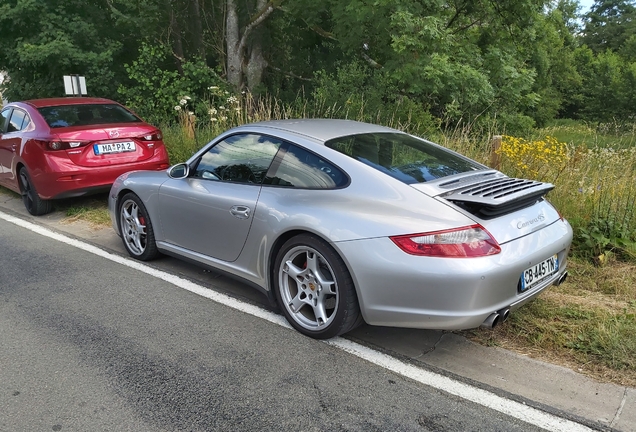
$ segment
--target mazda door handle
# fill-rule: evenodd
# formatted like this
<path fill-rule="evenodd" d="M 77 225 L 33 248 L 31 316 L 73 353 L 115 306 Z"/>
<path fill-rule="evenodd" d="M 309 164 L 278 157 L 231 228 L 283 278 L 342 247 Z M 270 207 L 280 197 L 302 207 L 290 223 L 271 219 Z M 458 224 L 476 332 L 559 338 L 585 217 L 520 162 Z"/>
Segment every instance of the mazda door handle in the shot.
<path fill-rule="evenodd" d="M 240 219 L 245 219 L 249 218 L 251 209 L 250 208 L 246 206 L 242 206 L 238 205 L 239 206 L 233 206 L 230 211 L 231 214 Z"/>

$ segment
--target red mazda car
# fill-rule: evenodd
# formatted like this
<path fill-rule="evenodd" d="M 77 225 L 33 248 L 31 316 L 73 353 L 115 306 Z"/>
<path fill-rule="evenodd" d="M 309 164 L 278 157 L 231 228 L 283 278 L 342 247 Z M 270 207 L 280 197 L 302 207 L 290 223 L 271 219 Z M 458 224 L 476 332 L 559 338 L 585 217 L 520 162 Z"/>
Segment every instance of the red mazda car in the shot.
<path fill-rule="evenodd" d="M 52 211 L 51 200 L 73 197 L 107 191 L 119 175 L 132 170 L 163 170 L 170 165 L 160 129 L 146 123 L 121 105 L 111 100 L 98 98 L 58 98 L 32 100 L 7 104 L 0 112 L 0 185 L 21 194 L 27 210 L 33 215 L 41 215 Z"/>

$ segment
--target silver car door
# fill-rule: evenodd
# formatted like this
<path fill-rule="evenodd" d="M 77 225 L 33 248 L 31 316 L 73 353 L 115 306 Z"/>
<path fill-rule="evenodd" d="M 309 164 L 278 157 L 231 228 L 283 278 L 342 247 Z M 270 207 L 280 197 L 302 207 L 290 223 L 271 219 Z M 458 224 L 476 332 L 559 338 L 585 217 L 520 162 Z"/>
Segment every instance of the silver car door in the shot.
<path fill-rule="evenodd" d="M 159 206 L 160 220 L 164 241 L 210 257 L 226 261 L 235 261 L 239 256 L 250 230 L 263 179 L 282 142 L 274 138 L 253 134 L 238 134 L 229 137 L 213 145 L 202 156 L 192 169 L 189 177 L 182 179 L 170 179 L 163 184 L 159 191 Z"/>
<path fill-rule="evenodd" d="M 161 186 L 159 200 L 162 229 L 166 242 L 212 257 L 226 261 L 233 261 L 238 257 L 247 237 L 252 221 L 252 217 L 260 191 L 260 185 L 221 182 L 195 178 L 170 179 Z"/>

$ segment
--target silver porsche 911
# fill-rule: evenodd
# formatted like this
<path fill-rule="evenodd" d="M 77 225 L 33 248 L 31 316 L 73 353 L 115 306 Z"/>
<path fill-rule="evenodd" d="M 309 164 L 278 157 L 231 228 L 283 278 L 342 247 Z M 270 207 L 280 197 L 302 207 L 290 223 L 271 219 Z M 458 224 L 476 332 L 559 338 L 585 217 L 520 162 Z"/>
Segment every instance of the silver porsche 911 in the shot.
<path fill-rule="evenodd" d="M 262 291 L 298 331 L 315 338 L 327 338 L 342 334 L 361 324 L 436 329 L 466 329 L 481 326 L 492 327 L 546 288 L 567 278 L 566 260 L 572 238 L 572 228 L 544 197 L 554 185 L 510 177 L 433 143 L 386 127 L 351 121 L 314 119 L 264 122 L 241 126 L 227 131 L 202 148 L 185 163 L 175 165 L 166 172 L 138 171 L 119 176 L 109 194 L 109 207 L 113 224 L 131 257 L 147 261 L 162 253 L 192 261 L 238 278 Z"/>

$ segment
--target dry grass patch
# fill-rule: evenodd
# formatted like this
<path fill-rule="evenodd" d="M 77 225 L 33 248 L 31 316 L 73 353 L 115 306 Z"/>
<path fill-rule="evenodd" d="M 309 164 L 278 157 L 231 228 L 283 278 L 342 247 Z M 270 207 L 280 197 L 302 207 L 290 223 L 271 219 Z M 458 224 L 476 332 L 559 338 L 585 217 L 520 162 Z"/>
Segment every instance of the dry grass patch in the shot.
<path fill-rule="evenodd" d="M 584 261 L 570 259 L 570 277 L 566 283 L 558 287 L 553 287 L 543 293 L 535 300 L 513 313 L 508 321 L 492 330 L 477 329 L 463 333 L 476 342 L 506 348 L 535 358 L 562 365 L 600 380 L 635 387 L 636 380 L 636 265 L 616 262 L 604 267 L 596 267 Z"/>
<path fill-rule="evenodd" d="M 56 202 L 56 210 L 63 212 L 66 216 L 61 222 L 67 224 L 79 221 L 84 221 L 94 228 L 103 228 L 111 226 L 111 222 L 110 215 L 108 211 L 107 200 L 107 195 L 97 195 L 93 196 L 85 197 Z"/>

